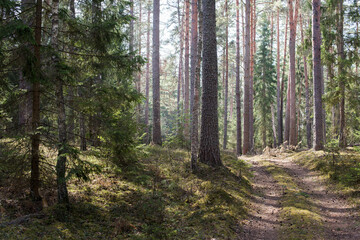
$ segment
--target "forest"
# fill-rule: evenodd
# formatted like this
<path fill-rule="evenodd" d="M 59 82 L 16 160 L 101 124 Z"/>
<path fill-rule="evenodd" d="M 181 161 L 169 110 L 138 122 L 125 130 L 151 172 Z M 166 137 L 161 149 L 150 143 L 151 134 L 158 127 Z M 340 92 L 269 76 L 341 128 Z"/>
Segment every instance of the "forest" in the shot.
<path fill-rule="evenodd" d="M 233 0 L 0 0 L 0 239 L 206 239 L 211 240 L 228 239 L 261 240 L 360 239 L 360 0 L 289 0 L 285 1 Z"/>

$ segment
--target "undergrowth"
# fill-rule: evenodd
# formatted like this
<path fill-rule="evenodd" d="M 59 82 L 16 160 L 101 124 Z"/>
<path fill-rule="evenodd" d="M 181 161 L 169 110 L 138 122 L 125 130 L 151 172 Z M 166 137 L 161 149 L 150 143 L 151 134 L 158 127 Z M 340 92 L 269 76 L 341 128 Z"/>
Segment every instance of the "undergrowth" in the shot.
<path fill-rule="evenodd" d="M 45 217 L 39 219 L 35 218 L 27 223 L 0 227 L 0 239 L 213 239 L 235 239 L 240 229 L 240 221 L 246 217 L 246 208 L 250 193 L 249 173 L 248 167 L 242 160 L 238 160 L 234 154 L 222 153 L 222 159 L 226 167 L 218 168 L 213 168 L 200 164 L 199 171 L 195 174 L 191 173 L 189 155 L 187 151 L 155 147 L 148 147 L 148 153 L 142 159 L 127 166 L 115 166 L 108 162 L 100 161 L 94 157 L 91 161 L 101 165 L 102 172 L 93 174 L 90 181 L 85 182 L 74 178 L 69 184 L 69 192 L 71 200 L 71 206 L 69 212 L 61 206 L 53 205 L 43 210 Z M 14 216 L 8 213 L 9 209 L 1 206 L 0 223 L 9 222 Z"/>
<path fill-rule="evenodd" d="M 316 152 L 311 150 L 298 153 L 293 156 L 293 160 L 297 163 L 304 166 L 309 169 L 317 171 L 321 173 L 323 178 L 329 182 L 329 187 L 346 195 L 349 199 L 360 207 L 360 193 L 359 189 L 360 185 L 360 153 L 358 148 L 347 148 L 346 150 L 332 151 L 318 151 Z"/>
<path fill-rule="evenodd" d="M 322 229 L 321 217 L 319 211 L 311 201 L 307 193 L 303 191 L 295 182 L 289 174 L 285 172 L 282 168 L 277 166 L 274 164 L 267 161 L 263 161 L 262 164 L 267 167 L 267 171 L 269 172 L 282 188 L 281 206 L 280 215 L 280 239 L 304 240 L 321 239 Z"/>

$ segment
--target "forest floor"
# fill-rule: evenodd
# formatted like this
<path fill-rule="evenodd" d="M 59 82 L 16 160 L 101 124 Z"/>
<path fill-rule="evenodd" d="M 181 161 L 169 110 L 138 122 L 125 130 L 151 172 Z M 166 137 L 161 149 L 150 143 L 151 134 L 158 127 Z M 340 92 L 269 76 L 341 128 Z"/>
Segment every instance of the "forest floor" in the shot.
<path fill-rule="evenodd" d="M 76 240 L 123 239 L 149 240 L 170 239 L 237 239 L 241 231 L 241 222 L 247 217 L 248 203 L 251 196 L 251 188 L 249 167 L 243 160 L 239 160 L 233 152 L 222 152 L 222 159 L 225 166 L 218 168 L 212 168 L 199 163 L 199 171 L 194 175 L 190 168 L 190 152 L 183 150 L 173 149 L 150 146 L 143 149 L 144 153 L 138 161 L 117 166 L 104 159 L 93 157 L 87 159 L 101 166 L 101 172 L 92 174 L 89 181 L 84 182 L 77 179 L 70 179 L 68 185 L 71 205 L 69 210 L 56 204 L 56 186 L 48 186 L 48 189 L 42 189 L 42 194 L 47 203 L 40 212 L 32 203 L 28 196 L 27 184 L 18 184 L 13 181 L 0 181 L 0 240 L 25 239 L 72 239 Z"/>
<path fill-rule="evenodd" d="M 323 152 L 304 151 L 299 153 L 270 153 L 258 156 L 241 158 L 252 164 L 251 169 L 254 173 L 253 184 L 253 196 L 250 206 L 251 210 L 248 219 L 244 221 L 242 239 L 262 239 L 266 240 L 277 239 L 344 239 L 351 240 L 360 239 L 359 190 L 359 161 L 358 154 L 352 153 L 342 153 L 336 160 L 336 165 L 332 166 L 332 156 L 327 155 Z"/>
<path fill-rule="evenodd" d="M 17 239 L 118 239 L 205 239 L 220 240 L 224 239 L 269 240 L 276 239 L 303 240 L 310 239 L 345 240 L 360 239 L 360 151 L 349 149 L 338 154 L 312 151 L 291 152 L 270 150 L 264 155 L 236 157 L 233 152 L 222 152 L 221 156 L 225 167 L 213 168 L 199 163 L 199 170 L 195 175 L 190 168 L 190 152 L 183 150 L 150 146 L 145 149 L 142 157 L 137 161 L 123 165 L 115 165 L 107 160 L 88 155 L 82 157 L 101 166 L 101 172 L 93 173 L 88 181 L 71 178 L 68 185 L 71 204 L 69 210 L 56 204 L 56 187 L 53 175 L 43 175 L 44 181 L 42 191 L 43 198 L 42 209 L 32 203 L 28 196 L 28 178 L 0 180 L 0 239 L 8 240 Z"/>

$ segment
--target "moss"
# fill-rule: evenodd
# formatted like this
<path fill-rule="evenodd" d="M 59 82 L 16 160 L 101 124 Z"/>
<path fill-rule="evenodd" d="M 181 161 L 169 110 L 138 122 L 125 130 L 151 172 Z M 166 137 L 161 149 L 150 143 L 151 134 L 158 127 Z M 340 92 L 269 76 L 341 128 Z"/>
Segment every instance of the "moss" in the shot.
<path fill-rule="evenodd" d="M 311 239 L 321 239 L 323 232 L 322 222 L 319 209 L 317 209 L 307 193 L 303 191 L 295 182 L 290 175 L 286 173 L 283 169 L 267 161 L 263 161 L 262 163 L 272 175 L 279 185 L 283 187 L 283 194 L 281 200 L 282 208 L 280 212 L 280 221 L 281 225 L 280 232 L 280 239 L 292 239 L 296 240 Z"/>
<path fill-rule="evenodd" d="M 307 151 L 301 152 L 293 156 L 293 160 L 297 163 L 304 166 L 309 169 L 317 171 L 321 174 L 322 178 L 326 180 L 329 188 L 347 196 L 350 201 L 359 207 L 360 207 L 360 197 L 358 193 L 360 185 L 360 151 L 356 148 L 348 148 L 340 151 L 338 155 L 336 155 L 334 159 L 331 154 L 327 154 L 322 151 L 318 151 L 316 152 L 311 150 Z"/>
<path fill-rule="evenodd" d="M 71 180 L 69 184 L 69 192 L 71 200 L 71 208 L 66 214 L 57 206 L 53 206 L 45 211 L 47 217 L 43 219 L 37 219 L 26 224 L 18 226 L 10 226 L 0 229 L 0 239 L 166 239 L 236 239 L 236 227 L 246 216 L 246 209 L 250 194 L 250 173 L 246 164 L 231 153 L 222 153 L 222 157 L 225 167 L 215 169 L 199 163 L 199 170 L 195 175 L 191 172 L 189 154 L 186 150 L 170 149 L 154 146 L 147 149 L 147 154 L 140 160 L 128 166 L 118 167 L 103 163 L 94 157 L 90 160 L 102 165 L 103 172 L 94 174 L 88 182 Z"/>

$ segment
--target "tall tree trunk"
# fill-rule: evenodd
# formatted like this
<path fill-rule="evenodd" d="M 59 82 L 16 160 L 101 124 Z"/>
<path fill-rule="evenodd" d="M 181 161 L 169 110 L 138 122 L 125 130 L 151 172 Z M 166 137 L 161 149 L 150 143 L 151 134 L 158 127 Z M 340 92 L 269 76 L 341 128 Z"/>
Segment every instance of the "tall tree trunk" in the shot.
<path fill-rule="evenodd" d="M 251 15 L 250 8 L 250 0 L 246 0 L 245 11 L 245 45 L 244 68 L 244 115 L 243 146 L 243 154 L 247 154 L 251 149 L 250 136 L 250 86 L 251 82 L 250 77 L 251 79 L 250 72 L 250 13 Z"/>
<path fill-rule="evenodd" d="M 151 32 L 150 24 L 150 20 L 151 10 L 150 6 L 151 4 L 151 0 L 149 0 L 147 12 L 147 34 L 146 53 L 147 62 L 146 65 L 146 73 L 145 92 L 145 119 L 146 133 L 145 142 L 148 143 L 150 142 L 150 137 L 149 118 L 149 99 L 150 79 L 150 30 Z"/>
<path fill-rule="evenodd" d="M 339 84 L 340 92 L 340 118 L 339 141 L 339 146 L 343 148 L 345 148 L 347 144 L 346 142 L 345 129 L 345 78 L 344 63 L 345 59 L 344 46 L 343 29 L 344 21 L 343 4 L 343 0 L 339 0 L 338 4 L 338 8 L 337 35 L 337 47 L 339 58 L 338 56 L 339 61 L 338 66 Z"/>
<path fill-rule="evenodd" d="M 27 132 L 31 131 L 31 118 L 32 106 L 31 85 L 26 76 L 24 75 L 22 69 L 19 73 L 19 88 L 23 93 L 19 106 L 19 116 L 18 123 L 20 128 L 20 132 Z M 31 9 L 35 6 L 35 0 L 21 0 L 21 11 L 22 13 L 21 18 L 23 22 L 31 28 L 35 27 L 34 26 L 34 13 Z M 26 44 L 25 47 L 29 49 L 29 51 L 32 50 L 31 44 Z"/>
<path fill-rule="evenodd" d="M 56 168 L 57 179 L 58 201 L 59 204 L 68 204 L 69 202 L 65 176 L 66 172 L 67 148 L 67 137 L 66 118 L 64 98 L 63 91 L 63 82 L 61 78 L 60 74 L 57 70 L 59 62 L 58 56 L 54 53 L 52 57 L 53 67 L 54 76 L 53 81 L 56 86 L 56 102 L 58 113 L 58 154 Z M 54 51 L 58 51 L 58 45 L 59 23 L 59 0 L 52 0 L 52 18 L 51 41 L 51 45 Z"/>
<path fill-rule="evenodd" d="M 291 82 L 290 77 L 291 79 L 290 73 L 288 77 L 287 95 L 286 105 L 285 120 L 284 138 L 284 139 L 288 146 L 289 145 L 290 127 L 290 96 Z"/>
<path fill-rule="evenodd" d="M 311 131 L 312 133 L 310 110 L 310 99 L 309 84 L 307 66 L 307 58 L 304 52 L 303 57 L 304 70 L 305 84 L 305 92 L 306 104 L 305 108 L 306 122 L 306 133 L 307 145 L 309 149 L 312 148 L 312 140 Z M 302 45 L 304 45 L 303 26 L 303 22 L 300 14 L 300 21 L 301 37 Z"/>
<path fill-rule="evenodd" d="M 184 80 L 185 80 L 184 87 L 185 85 L 184 94 L 185 92 L 184 101 L 184 118 L 185 116 L 184 125 L 184 134 L 187 139 L 189 136 L 189 110 L 190 104 L 189 83 L 189 34 L 190 30 L 189 29 L 190 25 L 189 21 L 190 17 L 190 0 L 185 0 L 185 60 L 184 75 L 185 73 Z"/>
<path fill-rule="evenodd" d="M 284 139 L 283 138 L 283 114 L 284 96 L 283 98 L 284 92 L 285 74 L 286 60 L 286 56 L 287 50 L 286 52 L 287 46 L 287 41 L 288 23 L 288 14 L 286 18 L 285 32 L 284 51 L 283 65 L 282 72 L 280 96 L 280 119 L 278 119 L 278 124 L 279 122 L 280 128 L 279 145 L 283 143 Z M 287 141 L 289 140 L 284 140 Z"/>
<path fill-rule="evenodd" d="M 295 61 L 296 45 L 296 34 L 297 22 L 298 8 L 298 4 L 299 0 L 296 0 L 295 9 L 293 9 L 293 0 L 288 0 L 290 20 L 290 39 L 289 43 L 290 69 L 290 111 L 289 134 L 289 145 L 295 146 L 297 145 L 296 130 L 297 132 L 296 121 L 296 65 Z"/>
<path fill-rule="evenodd" d="M 75 117 L 76 117 L 74 109 L 74 104 L 75 92 L 73 87 L 71 85 L 68 89 L 68 102 L 69 108 L 68 127 L 68 131 L 67 129 L 68 135 L 68 139 L 70 142 L 74 142 L 75 140 L 75 133 L 74 135 L 75 127 Z M 75 19 L 75 0 L 70 0 L 69 3 L 70 12 L 71 14 L 71 18 Z M 72 45 L 70 48 L 70 52 L 74 53 L 74 48 Z"/>
<path fill-rule="evenodd" d="M 180 47 L 179 66 L 178 79 L 177 98 L 177 103 L 178 123 L 178 134 L 184 134 L 180 132 L 182 128 L 181 125 L 181 98 L 182 92 L 181 92 L 183 81 L 183 50 L 184 27 L 184 17 L 181 18 L 180 9 L 180 0 L 178 0 L 178 20 L 180 28 Z"/>
<path fill-rule="evenodd" d="M 158 145 L 162 145 L 161 134 L 160 108 L 160 52 L 159 54 L 160 46 L 159 28 L 160 26 L 160 0 L 153 0 L 153 53 L 152 57 L 153 81 L 153 143 Z"/>
<path fill-rule="evenodd" d="M 138 26 L 139 30 L 138 28 L 138 53 L 140 57 L 142 54 L 142 1 L 139 1 L 139 11 Z M 141 81 L 142 71 L 139 71 L 137 75 L 137 90 L 140 94 L 141 92 Z M 140 123 L 143 121 L 141 120 L 142 106 L 140 102 L 137 107 L 138 113 L 138 123 Z"/>
<path fill-rule="evenodd" d="M 251 32 L 250 63 L 250 72 L 249 103 L 250 108 L 249 115 L 249 119 L 250 125 L 249 123 L 250 139 L 250 151 L 254 151 L 254 118 L 253 114 L 254 91 L 253 87 L 254 85 L 254 59 L 256 51 L 256 0 L 253 0 L 251 7 L 251 18 L 250 22 L 251 26 Z"/>
<path fill-rule="evenodd" d="M 41 55 L 40 50 L 41 44 L 42 12 L 42 0 L 37 0 L 36 4 L 35 21 L 35 38 L 34 53 L 36 60 L 35 64 L 37 77 L 36 81 L 32 85 L 32 131 L 33 133 L 31 137 L 31 168 L 30 189 L 30 193 L 33 200 L 38 201 L 42 199 L 39 193 L 40 181 L 40 171 L 39 167 L 40 157 L 40 153 L 39 149 L 40 143 L 40 133 L 38 132 L 38 128 L 40 125 L 40 83 L 41 59 Z"/>
<path fill-rule="evenodd" d="M 228 68 L 228 4 L 227 0 L 225 0 L 225 16 L 226 20 L 225 37 L 225 79 L 224 98 L 224 134 L 223 145 L 223 149 L 226 149 L 227 147 L 227 136 L 228 116 L 228 71 L 229 73 Z"/>
<path fill-rule="evenodd" d="M 134 21 L 135 20 L 131 19 L 129 29 L 129 51 L 132 52 L 134 51 Z M 133 19 L 134 15 L 134 0 L 130 0 L 130 15 Z"/>
<path fill-rule="evenodd" d="M 282 142 L 282 120 L 280 108 L 281 107 L 280 98 L 281 93 L 280 95 L 281 88 L 280 90 L 281 85 L 280 80 L 280 27 L 279 29 L 280 22 L 279 13 L 280 11 L 278 7 L 277 12 L 277 133 L 278 139 L 277 141 L 279 146 Z"/>
<path fill-rule="evenodd" d="M 194 172 L 197 168 L 196 160 L 197 162 L 199 147 L 198 135 L 199 115 L 199 110 L 200 72 L 201 61 L 202 45 L 202 21 L 201 0 L 192 0 L 192 33 L 191 64 L 191 69 L 192 89 L 193 87 L 192 96 L 193 100 L 192 101 L 191 117 L 192 121 L 191 126 L 192 126 L 191 133 L 191 167 Z M 199 29 L 199 34 L 197 31 L 197 26 Z"/>
<path fill-rule="evenodd" d="M 202 99 L 201 133 L 199 156 L 199 161 L 212 166 L 221 166 L 222 164 L 220 157 L 219 143 L 218 110 L 218 99 L 217 95 L 218 87 L 218 76 L 217 55 L 216 32 L 216 21 L 215 0 L 203 0 L 203 47 L 202 84 L 203 88 Z"/>
<path fill-rule="evenodd" d="M 236 129 L 237 127 L 236 134 L 236 152 L 239 157 L 242 153 L 242 145 L 241 126 L 241 105 L 240 84 L 240 18 L 239 9 L 240 5 L 239 4 L 239 0 L 236 0 Z"/>
<path fill-rule="evenodd" d="M 314 91 L 313 89 L 314 95 L 314 125 L 315 129 L 314 136 L 314 149 L 319 150 L 323 149 L 324 145 L 323 138 L 323 124 L 322 101 L 322 90 L 321 83 L 322 85 L 321 62 L 321 34 L 320 23 L 321 9 L 320 11 L 321 4 L 321 0 L 313 0 L 312 5 L 313 12 L 312 25 L 312 31 L 313 53 L 313 83 Z"/>
<path fill-rule="evenodd" d="M 275 106 L 271 105 L 271 110 L 272 122 L 273 138 L 273 147 L 276 147 L 277 145 L 276 140 L 277 142 L 277 138 L 276 125 L 275 114 L 274 107 Z"/>
<path fill-rule="evenodd" d="M 79 122 L 80 132 L 80 150 L 82 151 L 86 151 L 87 149 L 86 131 L 86 117 L 84 113 L 82 112 L 80 112 Z M 85 97 L 84 96 L 83 91 L 84 91 L 83 87 L 79 86 L 78 89 L 78 96 L 81 98 Z"/>

